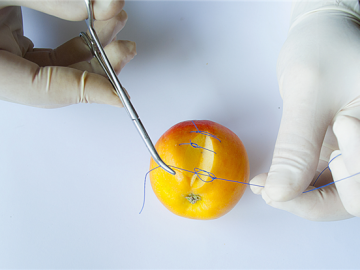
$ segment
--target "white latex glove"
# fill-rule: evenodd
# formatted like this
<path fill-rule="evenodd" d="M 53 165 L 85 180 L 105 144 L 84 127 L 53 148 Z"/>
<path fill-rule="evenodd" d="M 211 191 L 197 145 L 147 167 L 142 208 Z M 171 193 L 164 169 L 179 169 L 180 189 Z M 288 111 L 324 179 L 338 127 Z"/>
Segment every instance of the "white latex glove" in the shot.
<path fill-rule="evenodd" d="M 76 37 L 54 50 L 46 49 L 34 49 L 33 44 L 29 39 L 23 36 L 23 28 L 21 10 L 20 6 L 26 6 L 68 20 L 83 20 L 87 18 L 87 12 L 84 0 L 60 1 L 0 1 L 0 99 L 12 102 L 31 106 L 47 108 L 55 108 L 78 103 L 95 103 L 108 104 L 121 107 L 122 105 L 96 59 L 92 57 L 91 52 L 80 37 Z M 128 41 L 116 41 L 116 35 L 124 26 L 127 20 L 127 14 L 122 9 L 125 2 L 110 0 L 96 0 L 94 6 L 95 28 L 111 63 L 117 75 L 125 64 L 129 62 L 136 54 L 136 48 L 135 43 Z"/>
<path fill-rule="evenodd" d="M 323 174 L 315 186 L 321 186 L 333 180 L 338 180 L 360 172 L 360 111 L 360 16 L 358 1 L 328 0 L 330 1 L 296 1 L 293 6 L 292 21 L 288 37 L 279 56 L 277 69 L 280 92 L 283 99 L 283 115 L 272 162 L 269 173 L 256 176 L 250 183 L 265 186 L 264 188 L 252 187 L 254 193 L 261 194 L 266 203 L 273 207 L 285 210 L 304 218 L 319 221 L 338 220 L 360 215 L 360 175 L 355 176 L 318 190 L 302 193 L 308 189 L 312 189 L 311 185 L 317 176 L 327 165 L 330 159 L 341 153 L 330 165 L 331 172 Z"/>

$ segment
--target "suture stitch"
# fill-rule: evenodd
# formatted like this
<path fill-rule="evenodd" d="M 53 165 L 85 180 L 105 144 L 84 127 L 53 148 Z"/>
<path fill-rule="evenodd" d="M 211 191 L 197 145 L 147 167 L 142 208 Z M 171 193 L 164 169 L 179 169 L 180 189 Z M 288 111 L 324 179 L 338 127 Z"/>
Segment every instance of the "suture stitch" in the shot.
<path fill-rule="evenodd" d="M 182 143 L 178 145 L 190 145 L 194 148 L 198 148 L 213 152 L 214 153 L 216 154 L 216 152 L 212 150 L 202 147 L 195 143 L 193 143 L 190 139 L 190 143 Z"/>
<path fill-rule="evenodd" d="M 200 131 L 194 122 L 193 120 L 192 122 L 197 130 L 198 131 L 190 131 L 190 133 L 196 133 L 203 134 L 203 135 L 211 137 L 218 140 L 220 142 L 222 141 L 216 136 L 208 132 L 204 131 Z"/>

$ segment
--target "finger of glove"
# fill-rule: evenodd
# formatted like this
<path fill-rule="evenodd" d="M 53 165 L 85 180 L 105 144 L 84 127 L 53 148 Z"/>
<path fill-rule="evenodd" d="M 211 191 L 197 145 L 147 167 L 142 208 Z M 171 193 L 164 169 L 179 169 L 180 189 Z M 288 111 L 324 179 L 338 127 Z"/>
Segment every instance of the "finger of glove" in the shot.
<path fill-rule="evenodd" d="M 360 172 L 360 121 L 356 118 L 349 116 L 338 116 L 335 120 L 333 127 L 333 130 L 338 142 L 345 164 L 347 170 L 350 174 L 354 174 Z"/>
<path fill-rule="evenodd" d="M 47 1 L 25 0 L 20 0 L 18 1 L 13 1 L 12 5 L 24 6 L 33 9 L 67 20 L 74 21 L 78 21 L 85 20 L 88 16 L 88 14 L 85 3 L 84 1 Z M 97 0 L 93 2 L 93 8 L 94 16 L 95 20 L 108 20 L 113 17 L 120 13 L 124 6 L 125 1 L 121 0 Z"/>
<path fill-rule="evenodd" d="M 334 132 L 338 140 L 340 148 L 340 151 L 334 151 L 331 156 L 331 161 L 329 165 L 341 199 L 347 211 L 355 216 L 360 216 L 360 170 L 358 162 L 360 161 L 360 147 L 359 143 L 360 129 L 360 121 L 355 118 L 347 116 L 342 116 L 337 118 L 334 124 Z"/>
<path fill-rule="evenodd" d="M 41 66 L 67 66 L 83 61 L 89 61 L 93 56 L 88 46 L 84 42 L 81 37 L 77 37 L 68 41 L 57 48 L 53 50 L 47 49 L 35 49 L 26 53 L 24 57 L 25 58 Z M 122 10 L 117 16 L 107 21 L 95 21 L 95 29 L 98 35 L 98 37 L 102 45 L 105 47 L 115 38 L 117 34 L 125 25 L 127 20 L 127 16 L 126 12 Z"/>
<path fill-rule="evenodd" d="M 119 107 L 122 107 L 120 100 L 114 92 L 111 84 L 107 79 L 102 76 L 78 70 L 73 68 L 61 67 L 44 67 L 42 68 L 27 60 L 5 51 L 0 51 L 0 68 L 2 75 L 2 87 L 0 89 L 0 97 L 4 100 L 31 106 L 45 108 L 56 108 L 79 103 L 93 103 L 108 104 Z"/>
<path fill-rule="evenodd" d="M 261 186 L 265 185 L 267 174 L 259 174 L 250 181 L 251 186 L 250 187 L 254 194 L 261 195 L 267 204 L 275 208 L 283 210 L 309 220 L 318 221 L 327 221 L 340 220 L 352 217 L 344 207 L 340 198 L 336 190 L 335 186 L 329 186 L 323 189 L 313 191 L 300 194 L 300 195 L 292 200 L 284 202 L 277 202 L 272 200 Z M 309 187 L 307 190 L 313 189 L 313 187 Z"/>
<path fill-rule="evenodd" d="M 104 47 L 109 44 L 124 27 L 126 23 L 128 18 L 127 14 L 123 9 L 118 15 L 114 17 L 109 20 L 103 21 L 95 21 L 94 26 L 99 39 Z"/>
<path fill-rule="evenodd" d="M 129 41 L 114 41 L 104 48 L 104 50 L 115 72 L 119 74 L 121 70 L 127 63 L 133 59 L 136 54 L 136 43 Z M 101 66 L 96 58 L 94 58 L 89 62 L 85 61 L 71 65 L 70 67 L 89 72 L 96 73 L 100 75 L 106 76 L 106 75 Z"/>
<path fill-rule="evenodd" d="M 264 188 L 268 174 L 266 173 L 264 173 L 256 176 L 249 182 L 251 191 L 255 194 L 258 195 L 260 195 L 262 192 Z"/>
<path fill-rule="evenodd" d="M 318 84 L 317 69 L 305 68 L 289 72 L 283 81 L 281 86 L 283 90 L 284 108 L 283 115 L 275 148 L 271 167 L 266 181 L 264 190 L 273 201 L 287 201 L 292 199 L 301 194 L 309 185 L 315 174 L 319 159 L 322 142 L 326 132 L 328 124 L 331 120 L 328 111 L 321 103 L 322 99 L 320 96 L 321 90 Z"/>
<path fill-rule="evenodd" d="M 26 53 L 24 56 L 24 58 L 42 67 L 45 66 L 66 66 L 82 61 L 90 60 L 93 56 L 89 48 L 79 36 L 68 41 L 54 50 L 50 49 L 35 49 Z"/>
<path fill-rule="evenodd" d="M 275 208 L 283 210 L 291 213 L 303 218 L 314 221 L 330 221 L 341 220 L 353 217 L 352 215 L 347 212 L 342 203 L 337 192 L 336 187 L 333 185 L 327 187 L 323 189 L 311 191 L 307 193 L 303 193 L 299 196 L 292 200 L 284 202 L 276 202 L 271 199 L 264 190 L 261 194 L 266 203 L 271 206 Z M 309 187 L 310 190 L 313 187 Z"/>

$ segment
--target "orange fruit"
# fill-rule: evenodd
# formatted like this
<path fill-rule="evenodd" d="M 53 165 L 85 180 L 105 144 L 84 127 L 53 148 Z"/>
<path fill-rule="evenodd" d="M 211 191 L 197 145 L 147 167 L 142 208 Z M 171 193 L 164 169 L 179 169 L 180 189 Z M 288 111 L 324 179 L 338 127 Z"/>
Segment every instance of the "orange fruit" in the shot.
<path fill-rule="evenodd" d="M 215 219 L 227 213 L 235 206 L 242 196 L 249 180 L 249 163 L 245 148 L 238 136 L 227 128 L 215 122 L 204 120 L 195 120 L 178 123 L 163 134 L 157 142 L 155 147 L 165 163 L 175 170 L 176 175 L 172 175 L 162 169 L 151 159 L 150 166 L 150 179 L 153 190 L 159 200 L 172 212 L 183 217 L 195 219 Z"/>

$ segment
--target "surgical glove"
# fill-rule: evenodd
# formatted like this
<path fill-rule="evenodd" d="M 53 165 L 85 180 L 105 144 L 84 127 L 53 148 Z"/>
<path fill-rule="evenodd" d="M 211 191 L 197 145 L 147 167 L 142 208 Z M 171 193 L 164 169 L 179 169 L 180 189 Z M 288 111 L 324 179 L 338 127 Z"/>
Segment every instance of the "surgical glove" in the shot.
<path fill-rule="evenodd" d="M 263 188 L 252 186 L 252 191 L 257 194 L 261 194 L 266 203 L 276 208 L 288 211 L 306 219 L 320 221 L 340 220 L 360 215 L 360 176 L 355 174 L 360 172 L 360 59 L 360 14 L 358 1 L 347 1 L 330 0 L 326 1 L 296 1 L 293 5 L 291 28 L 278 60 L 277 69 L 280 93 L 283 99 L 283 114 L 271 166 L 268 173 L 259 175 L 252 179 L 250 183 L 265 186 Z M 332 158 L 336 158 L 329 165 L 331 172 L 327 170 L 321 175 L 315 186 L 319 187 L 333 181 L 337 183 L 306 193 L 302 192 L 312 189 L 316 178 Z"/>
<path fill-rule="evenodd" d="M 87 18 L 87 11 L 84 1 L 69 1 L 63 2 L 47 1 L 17 1 L 11 2 L 1 1 L 0 6 L 0 99 L 12 102 L 36 107 L 49 108 L 55 108 L 80 103 L 93 103 L 108 104 L 121 107 L 122 105 L 114 90 L 97 61 L 92 55 L 88 47 L 79 36 L 54 49 L 35 49 L 32 42 L 23 35 L 23 29 L 21 7 L 12 5 L 24 5 L 67 20 L 83 20 Z M 122 10 L 123 1 L 94 1 L 95 28 L 106 53 L 116 73 L 119 74 L 120 70 L 136 55 L 136 48 L 135 43 L 128 41 L 116 41 L 116 35 L 124 26 L 127 20 L 127 13 Z"/>

